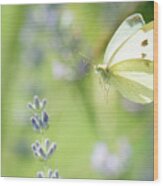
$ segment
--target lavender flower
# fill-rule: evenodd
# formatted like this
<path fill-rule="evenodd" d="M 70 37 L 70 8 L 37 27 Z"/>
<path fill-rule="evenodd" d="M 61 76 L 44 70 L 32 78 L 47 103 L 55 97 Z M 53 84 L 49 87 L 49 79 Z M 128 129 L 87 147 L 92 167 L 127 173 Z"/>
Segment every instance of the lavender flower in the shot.
<path fill-rule="evenodd" d="M 60 178 L 59 175 L 59 173 L 57 169 L 54 170 L 54 172 L 51 168 L 49 169 L 48 169 L 47 173 L 45 173 L 42 171 L 38 171 L 36 175 L 38 178 Z"/>
<path fill-rule="evenodd" d="M 37 139 L 31 146 L 32 150 L 35 156 L 41 160 L 46 160 L 51 157 L 54 153 L 56 149 L 57 146 L 56 143 L 52 142 L 51 143 L 49 139 L 46 139 L 44 143 L 42 145 Z M 47 144 L 48 141 L 48 146 Z"/>
<path fill-rule="evenodd" d="M 49 117 L 45 109 L 46 103 L 47 105 L 47 101 L 46 99 L 40 100 L 38 96 L 34 96 L 33 103 L 29 103 L 28 106 L 28 107 L 31 111 L 32 109 L 33 115 L 31 118 L 31 122 L 34 130 L 38 132 L 42 135 L 43 134 L 42 131 L 49 128 L 48 127 Z M 53 155 L 56 150 L 57 146 L 57 144 L 51 141 L 47 138 L 42 143 L 38 140 L 36 140 L 33 144 L 32 142 L 31 148 L 35 157 L 40 160 L 44 161 L 45 162 Z M 42 171 L 38 171 L 37 173 L 37 177 L 40 178 L 46 178 L 44 177 L 53 178 L 59 178 L 59 175 L 58 170 L 52 171 L 52 169 L 49 169 L 47 174 L 46 174 Z"/>
<path fill-rule="evenodd" d="M 47 100 L 45 99 L 40 100 L 38 96 L 34 96 L 33 103 L 28 103 L 27 107 L 33 111 L 37 112 L 42 111 L 44 110 L 47 103 Z"/>
<path fill-rule="evenodd" d="M 45 112 L 45 107 L 47 103 L 47 101 L 48 100 L 44 99 L 41 101 L 38 96 L 34 96 L 34 98 L 33 103 L 28 103 L 28 108 L 34 112 L 34 116 L 31 117 L 31 121 L 33 128 L 36 132 L 42 132 L 42 130 L 44 130 L 48 128 L 48 125 L 49 117 L 46 111 Z"/>

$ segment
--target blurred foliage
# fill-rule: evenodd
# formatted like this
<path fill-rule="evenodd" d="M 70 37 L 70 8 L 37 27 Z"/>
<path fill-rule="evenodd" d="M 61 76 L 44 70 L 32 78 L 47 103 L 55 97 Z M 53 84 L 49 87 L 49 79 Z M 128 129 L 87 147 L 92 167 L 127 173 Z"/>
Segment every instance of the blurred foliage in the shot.
<path fill-rule="evenodd" d="M 30 114 L 26 107 L 27 103 L 35 94 L 48 99 L 47 109 L 50 116 L 50 129 L 47 134 L 49 138 L 56 141 L 59 147 L 56 152 L 55 156 L 55 160 L 51 160 L 52 167 L 58 167 L 60 174 L 62 178 L 130 179 L 153 180 L 153 105 L 140 106 L 130 103 L 115 91 L 111 89 L 107 95 L 99 82 L 99 78 L 94 73 L 91 66 L 94 64 L 102 63 L 105 48 L 112 35 L 122 21 L 131 14 L 137 12 L 141 12 L 147 22 L 153 20 L 153 2 L 133 2 L 121 3 L 95 3 L 44 5 L 3 5 L 2 8 L 2 176 L 35 177 L 35 173 L 43 166 L 35 160 L 30 149 L 31 143 L 41 137 L 30 130 L 32 130 L 29 119 Z M 91 159 L 94 146 L 97 142 L 104 141 L 112 152 L 117 152 L 117 141 L 124 137 L 126 138 L 131 146 L 132 154 L 128 167 L 123 173 L 117 176 L 109 176 L 98 172 L 91 166 Z"/>

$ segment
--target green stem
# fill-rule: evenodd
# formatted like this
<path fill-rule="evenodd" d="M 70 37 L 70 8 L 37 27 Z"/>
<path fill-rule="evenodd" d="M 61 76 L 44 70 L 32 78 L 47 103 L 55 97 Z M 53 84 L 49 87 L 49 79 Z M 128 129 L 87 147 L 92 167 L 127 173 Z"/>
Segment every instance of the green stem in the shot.
<path fill-rule="evenodd" d="M 93 108 L 94 108 L 92 102 L 92 100 L 90 100 L 90 97 L 84 84 L 85 83 L 81 81 L 80 83 L 78 82 L 76 83 L 76 87 L 82 100 L 83 105 L 85 108 L 87 115 L 87 116 L 89 120 L 90 126 L 90 130 L 93 131 L 94 135 L 96 139 L 99 139 L 98 127 L 97 124 L 95 112 Z"/>

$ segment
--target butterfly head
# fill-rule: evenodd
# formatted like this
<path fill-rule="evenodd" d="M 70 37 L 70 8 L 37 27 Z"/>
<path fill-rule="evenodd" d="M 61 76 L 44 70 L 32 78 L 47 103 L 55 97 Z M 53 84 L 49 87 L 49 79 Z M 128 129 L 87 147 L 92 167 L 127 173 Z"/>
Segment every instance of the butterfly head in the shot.
<path fill-rule="evenodd" d="M 101 75 L 103 79 L 104 80 L 108 80 L 109 76 L 109 70 L 107 65 L 105 64 L 99 64 L 95 66 L 95 71 Z"/>

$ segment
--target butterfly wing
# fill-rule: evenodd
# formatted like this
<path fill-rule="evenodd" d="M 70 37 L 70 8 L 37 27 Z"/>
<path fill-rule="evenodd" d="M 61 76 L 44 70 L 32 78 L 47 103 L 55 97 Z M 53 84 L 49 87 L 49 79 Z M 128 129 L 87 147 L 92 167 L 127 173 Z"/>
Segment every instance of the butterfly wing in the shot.
<path fill-rule="evenodd" d="M 115 51 L 110 60 L 109 66 L 111 67 L 113 65 L 122 61 L 130 59 L 136 59 L 138 58 L 143 59 L 147 59 L 153 61 L 153 22 L 149 22 L 151 23 L 146 24 L 133 35 L 129 38 Z"/>
<path fill-rule="evenodd" d="M 113 36 L 106 49 L 106 51 L 104 55 L 104 63 L 108 64 L 110 60 L 110 59 L 114 53 L 129 37 L 135 33 L 141 28 L 142 28 L 145 23 L 143 17 L 142 18 L 141 14 L 135 13 L 137 14 L 134 14 L 125 19 L 119 27 Z"/>
<path fill-rule="evenodd" d="M 149 103 L 153 101 L 153 62 L 149 60 L 143 59 L 132 59 L 130 60 L 122 61 L 117 64 L 113 65 L 110 69 L 110 71 L 111 75 L 109 80 L 110 84 L 116 88 L 124 97 L 134 102 L 144 104 Z"/>

